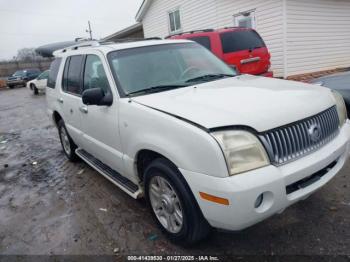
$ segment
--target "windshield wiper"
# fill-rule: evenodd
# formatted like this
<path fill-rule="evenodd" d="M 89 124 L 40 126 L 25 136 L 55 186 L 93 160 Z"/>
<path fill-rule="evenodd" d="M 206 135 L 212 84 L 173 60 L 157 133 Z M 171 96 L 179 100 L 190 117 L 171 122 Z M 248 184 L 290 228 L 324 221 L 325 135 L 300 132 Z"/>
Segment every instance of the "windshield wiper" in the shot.
<path fill-rule="evenodd" d="M 201 81 L 212 80 L 219 79 L 227 77 L 233 77 L 237 75 L 225 74 L 207 74 L 205 75 L 204 75 L 187 80 L 186 83 Z"/>
<path fill-rule="evenodd" d="M 178 88 L 186 87 L 189 85 L 179 84 L 175 84 L 171 85 L 161 85 L 150 87 L 143 89 L 142 89 L 128 93 L 127 96 L 138 94 L 144 94 L 158 92 L 163 91 L 170 90 Z"/>

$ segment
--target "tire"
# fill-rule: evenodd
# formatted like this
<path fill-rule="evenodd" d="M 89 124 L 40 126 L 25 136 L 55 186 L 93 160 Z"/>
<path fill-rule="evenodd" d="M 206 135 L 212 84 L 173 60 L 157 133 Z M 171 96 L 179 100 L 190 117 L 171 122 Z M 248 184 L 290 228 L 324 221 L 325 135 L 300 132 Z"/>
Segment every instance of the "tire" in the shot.
<path fill-rule="evenodd" d="M 12 89 L 15 87 L 12 85 L 8 85 L 9 88 Z"/>
<path fill-rule="evenodd" d="M 199 207 L 189 187 L 179 171 L 171 162 L 162 158 L 160 158 L 153 161 L 146 169 L 144 174 L 145 190 L 145 196 L 150 209 L 157 224 L 165 235 L 172 241 L 178 244 L 186 246 L 194 244 L 207 237 L 212 229 L 203 216 Z M 162 191 L 160 184 L 165 184 L 166 190 Z M 175 192 L 176 196 L 169 197 L 166 195 L 172 195 L 171 191 Z M 162 195 L 157 201 L 155 195 Z M 159 188 L 155 190 L 158 184 Z M 164 217 L 160 215 L 164 213 Z M 167 221 L 173 221 L 170 223 Z M 182 216 L 179 215 L 181 212 Z"/>
<path fill-rule="evenodd" d="M 39 94 L 39 90 L 37 88 L 33 83 L 32 86 L 34 95 L 38 95 Z"/>
<path fill-rule="evenodd" d="M 74 142 L 69 135 L 64 123 L 65 122 L 61 119 L 58 123 L 58 128 L 59 136 L 61 144 L 63 151 L 66 156 L 71 162 L 75 162 L 79 159 L 77 155 L 76 156 L 75 151 L 77 148 L 76 144 Z"/>

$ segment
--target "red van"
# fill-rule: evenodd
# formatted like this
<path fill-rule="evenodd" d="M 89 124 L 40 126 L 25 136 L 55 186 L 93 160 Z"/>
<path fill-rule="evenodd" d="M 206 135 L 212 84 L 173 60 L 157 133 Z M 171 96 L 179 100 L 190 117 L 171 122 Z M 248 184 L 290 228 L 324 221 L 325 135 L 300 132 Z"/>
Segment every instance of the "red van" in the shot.
<path fill-rule="evenodd" d="M 260 75 L 268 77 L 273 77 L 273 72 L 269 71 L 271 65 L 270 58 L 270 54 L 262 38 L 253 28 L 230 27 L 216 30 L 211 29 L 191 31 L 168 36 L 167 39 L 186 39 L 194 41 L 204 46 L 229 65 L 234 66 L 242 73 L 247 74 Z"/>

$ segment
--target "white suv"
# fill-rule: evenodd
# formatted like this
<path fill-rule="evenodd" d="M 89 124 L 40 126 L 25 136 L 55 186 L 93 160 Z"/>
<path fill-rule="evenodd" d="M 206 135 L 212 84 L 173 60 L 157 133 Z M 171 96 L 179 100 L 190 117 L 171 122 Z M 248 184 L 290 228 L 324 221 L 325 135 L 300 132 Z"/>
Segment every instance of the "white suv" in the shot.
<path fill-rule="evenodd" d="M 113 44 L 92 42 L 55 52 L 56 59 L 51 66 L 47 92 L 48 112 L 58 129 L 64 153 L 72 161 L 80 157 L 118 187 L 134 198 L 145 197 L 158 224 L 171 239 L 182 244 L 193 243 L 205 237 L 212 227 L 230 230 L 241 230 L 283 210 L 295 202 L 306 198 L 333 178 L 345 164 L 349 154 L 350 127 L 343 99 L 339 94 L 319 86 L 248 75 L 239 75 L 207 50 L 194 42 L 183 40 L 151 40 L 145 41 Z"/>

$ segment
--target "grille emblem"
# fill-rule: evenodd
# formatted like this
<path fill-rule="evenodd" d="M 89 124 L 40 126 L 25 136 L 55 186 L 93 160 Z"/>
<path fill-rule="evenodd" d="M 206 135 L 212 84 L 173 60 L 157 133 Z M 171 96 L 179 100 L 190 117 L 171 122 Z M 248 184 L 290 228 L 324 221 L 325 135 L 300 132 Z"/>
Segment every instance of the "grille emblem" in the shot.
<path fill-rule="evenodd" d="M 316 142 L 318 142 L 320 140 L 321 136 L 321 129 L 319 125 L 317 124 L 312 124 L 308 130 L 308 131 L 311 141 Z"/>

